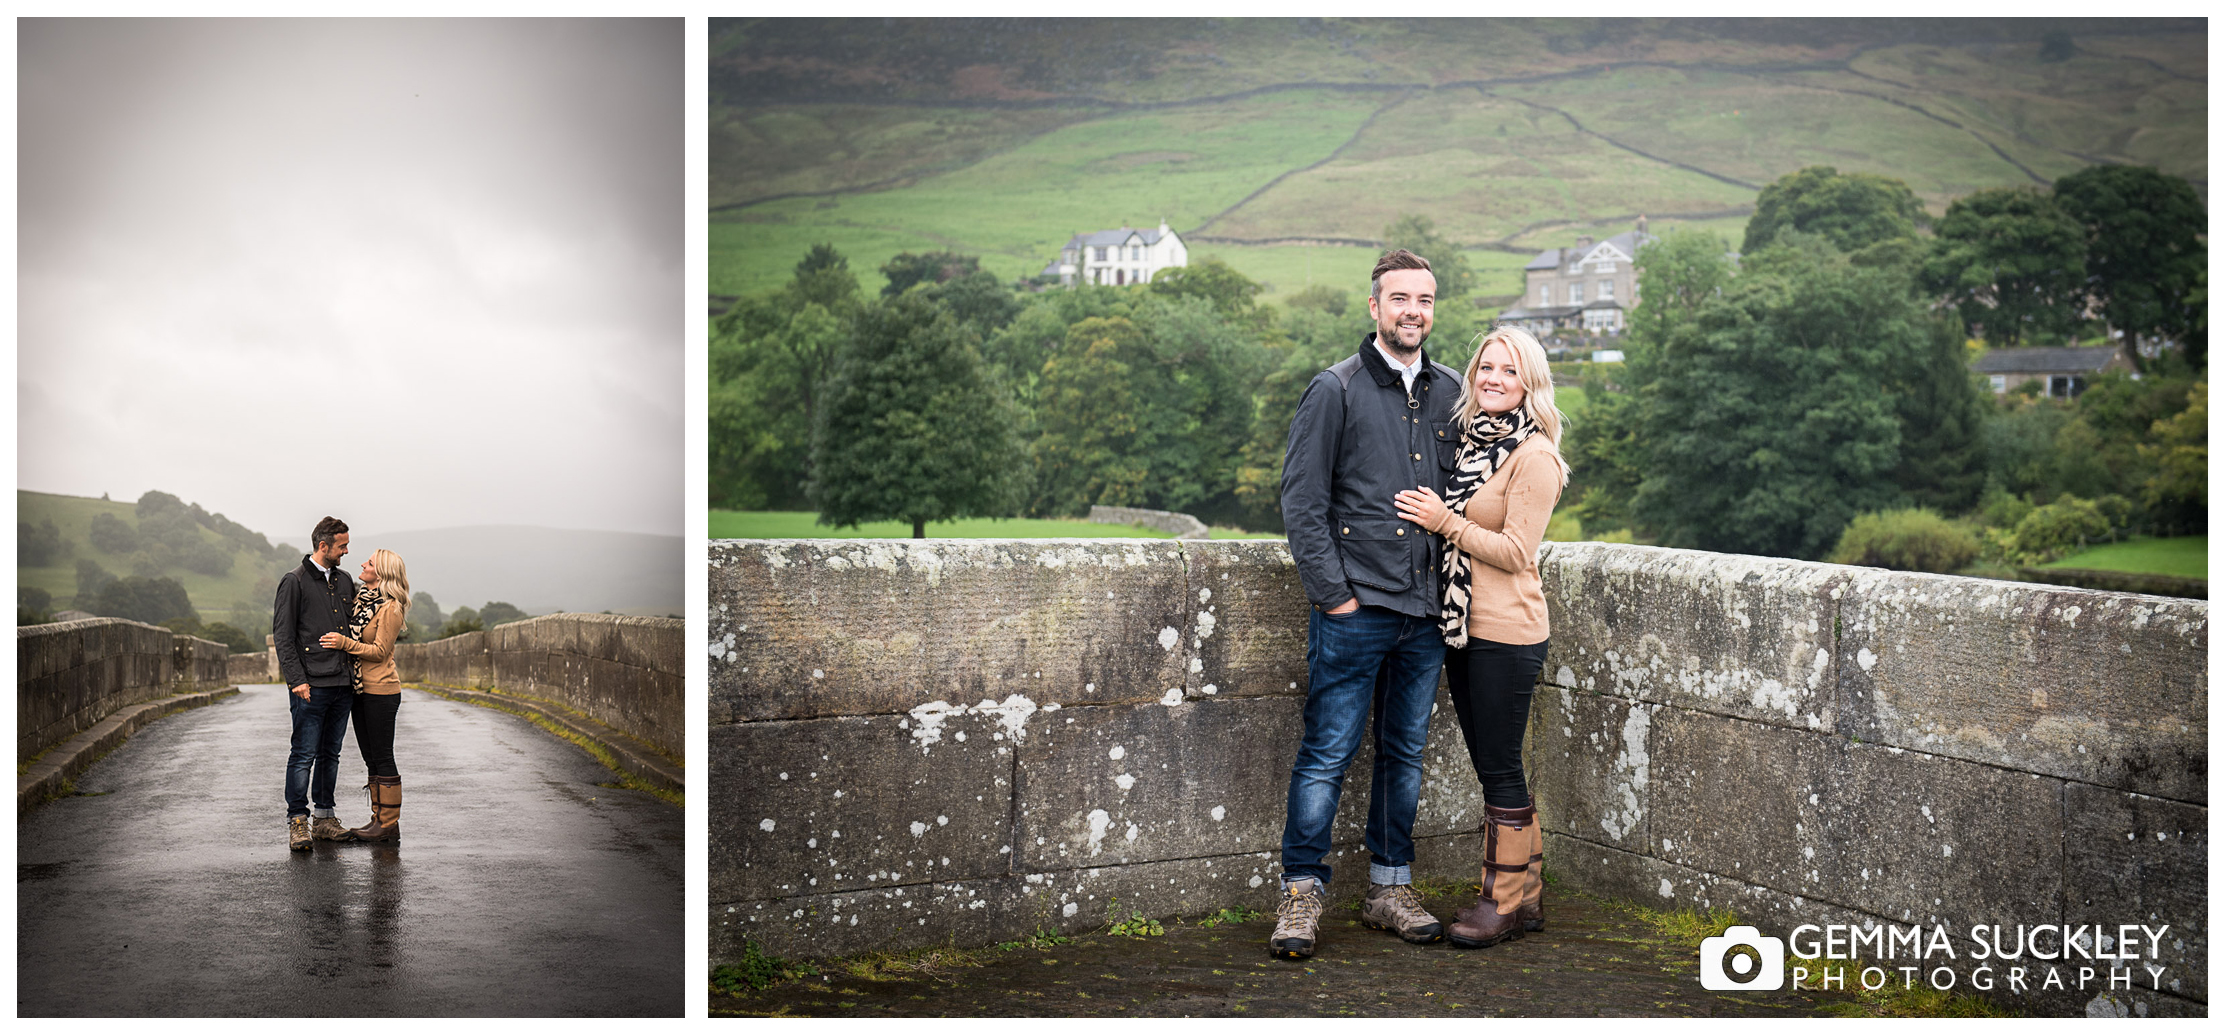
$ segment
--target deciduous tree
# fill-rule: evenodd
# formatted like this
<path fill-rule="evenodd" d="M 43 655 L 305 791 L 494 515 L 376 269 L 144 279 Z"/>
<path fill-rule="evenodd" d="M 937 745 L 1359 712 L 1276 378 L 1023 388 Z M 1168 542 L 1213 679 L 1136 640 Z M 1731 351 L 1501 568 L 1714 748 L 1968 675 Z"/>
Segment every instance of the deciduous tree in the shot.
<path fill-rule="evenodd" d="M 1749 255 L 1773 244 L 1780 230 L 1788 228 L 1821 235 L 1842 251 L 1853 252 L 1889 238 L 1914 236 L 1927 219 L 1920 201 L 1906 184 L 1897 179 L 1869 173 L 1840 173 L 1832 166 L 1812 166 L 1793 172 L 1764 187 L 1757 198 L 1755 211 L 1748 223 L 1740 251 Z"/>
<path fill-rule="evenodd" d="M 1926 289 L 1954 304 L 1965 322 L 1979 327 L 1990 343 L 2013 347 L 2031 339 L 2057 339 L 2074 329 L 2084 303 L 2086 238 L 2084 228 L 2061 209 L 2050 195 L 2035 188 L 1999 188 L 1979 191 L 1952 202 L 1936 228 L 1936 238 L 1919 280 Z"/>
<path fill-rule="evenodd" d="M 1004 517 L 1016 514 L 1027 491 L 1025 453 L 1015 434 L 1016 415 L 1004 387 L 990 373 L 969 330 L 942 307 L 913 293 L 859 308 L 836 354 L 816 415 L 812 444 L 811 494 L 823 523 L 840 527 L 890 518 L 912 523 L 915 538 L 924 538 L 925 523 L 967 517 Z"/>
<path fill-rule="evenodd" d="M 1460 247 L 1438 233 L 1434 221 L 1429 216 L 1411 214 L 1401 216 L 1384 229 L 1382 245 L 1386 249 L 1404 248 L 1429 261 L 1436 280 L 1438 300 L 1465 298 L 1474 288 L 1475 278 Z"/>
<path fill-rule="evenodd" d="M 2189 301 L 2208 265 L 2202 236 L 2208 220 L 2202 198 L 2187 181 L 2148 167 L 2097 165 L 2063 177 L 2052 186 L 2061 210 L 2082 225 L 2085 233 L 2085 287 L 2111 326 L 2128 334 L 2123 350 L 2138 371 L 2144 362 L 2134 346 L 2133 335 L 2160 336 L 2183 342 L 2194 367 L 2203 365 L 2203 336 L 2197 332 L 2201 303 Z"/>

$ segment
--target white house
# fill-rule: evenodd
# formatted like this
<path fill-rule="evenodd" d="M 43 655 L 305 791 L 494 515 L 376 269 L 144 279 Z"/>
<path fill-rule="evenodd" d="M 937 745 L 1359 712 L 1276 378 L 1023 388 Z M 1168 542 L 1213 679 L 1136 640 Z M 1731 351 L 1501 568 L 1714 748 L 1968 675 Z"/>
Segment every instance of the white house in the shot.
<path fill-rule="evenodd" d="M 1043 276 L 1057 276 L 1061 285 L 1091 284 L 1118 285 L 1149 282 L 1159 270 L 1187 266 L 1187 248 L 1163 218 L 1157 229 L 1121 228 L 1074 235 L 1061 250 L 1060 258 L 1043 269 Z"/>

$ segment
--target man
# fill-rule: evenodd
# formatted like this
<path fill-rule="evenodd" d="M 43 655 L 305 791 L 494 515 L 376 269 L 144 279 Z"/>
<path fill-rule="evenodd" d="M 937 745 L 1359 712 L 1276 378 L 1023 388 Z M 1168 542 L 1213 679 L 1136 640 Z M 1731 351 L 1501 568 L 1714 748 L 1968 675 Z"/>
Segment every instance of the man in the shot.
<path fill-rule="evenodd" d="M 1270 953 L 1293 960 L 1312 956 L 1330 869 L 1325 862 L 1342 783 L 1375 711 L 1375 756 L 1365 843 L 1370 853 L 1370 882 L 1361 921 L 1417 944 L 1442 940 L 1444 926 L 1424 909 L 1411 884 L 1412 830 L 1420 787 L 1422 754 L 1444 652 L 1439 630 L 1438 550 L 1429 534 L 1398 516 L 1393 497 L 1402 490 L 1424 485 L 1441 492 L 1460 437 L 1455 424 L 1460 374 L 1429 360 L 1422 346 L 1432 327 L 1436 281 L 1427 261 L 1402 248 L 1385 253 L 1374 267 L 1368 308 L 1378 330 L 1365 336 L 1356 353 L 1314 377 L 1301 399 L 1289 433 L 1280 497 L 1288 542 L 1314 613 L 1310 616 L 1304 735 L 1291 771 L 1283 847 L 1282 897 Z"/>
<path fill-rule="evenodd" d="M 344 652 L 319 645 L 325 632 L 346 632 L 356 590 L 354 580 L 339 566 L 348 549 L 348 525 L 328 515 L 312 529 L 313 552 L 278 582 L 273 615 L 273 637 L 283 680 L 287 686 L 293 733 L 285 780 L 290 850 L 307 851 L 313 839 L 336 840 L 348 829 L 334 814 L 334 798 L 340 752 L 353 702 L 350 657 Z"/>

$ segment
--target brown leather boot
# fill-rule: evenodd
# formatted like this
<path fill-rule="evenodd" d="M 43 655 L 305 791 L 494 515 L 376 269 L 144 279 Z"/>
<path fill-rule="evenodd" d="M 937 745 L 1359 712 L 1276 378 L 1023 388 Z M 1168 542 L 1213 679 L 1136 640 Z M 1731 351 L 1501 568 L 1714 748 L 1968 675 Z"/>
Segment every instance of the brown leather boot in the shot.
<path fill-rule="evenodd" d="M 1529 860 L 1524 877 L 1523 896 L 1517 915 L 1526 932 L 1544 931 L 1545 925 L 1542 904 L 1542 863 L 1543 857 L 1542 826 L 1535 817 L 1535 805 L 1533 802 L 1533 819 L 1526 829 L 1528 834 Z"/>
<path fill-rule="evenodd" d="M 1535 808 L 1505 809 L 1487 806 L 1487 818 L 1481 829 L 1486 837 L 1485 860 L 1482 867 L 1478 901 L 1456 914 L 1454 923 L 1447 929 L 1448 940 L 1459 948 L 1482 948 L 1522 936 L 1525 926 L 1518 914 L 1524 897 L 1525 880 L 1531 864 L 1531 832 L 1536 827 Z"/>
<path fill-rule="evenodd" d="M 373 817 L 369 824 L 348 832 L 350 840 L 364 842 L 379 842 L 400 843 L 399 818 L 401 799 L 401 784 L 399 776 L 371 776 L 365 788 L 369 791 Z"/>

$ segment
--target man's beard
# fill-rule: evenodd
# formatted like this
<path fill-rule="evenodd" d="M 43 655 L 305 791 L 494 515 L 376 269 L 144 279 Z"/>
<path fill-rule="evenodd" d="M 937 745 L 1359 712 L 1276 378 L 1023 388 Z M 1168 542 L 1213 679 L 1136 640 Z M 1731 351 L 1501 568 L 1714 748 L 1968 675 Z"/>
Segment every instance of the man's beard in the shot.
<path fill-rule="evenodd" d="M 1418 354 L 1430 337 L 1430 332 L 1426 331 L 1419 337 L 1415 345 L 1411 348 L 1403 345 L 1396 336 L 1395 329 L 1393 333 L 1387 335 L 1383 328 L 1379 327 L 1377 337 L 1384 348 L 1394 353 L 1405 353 Z"/>

